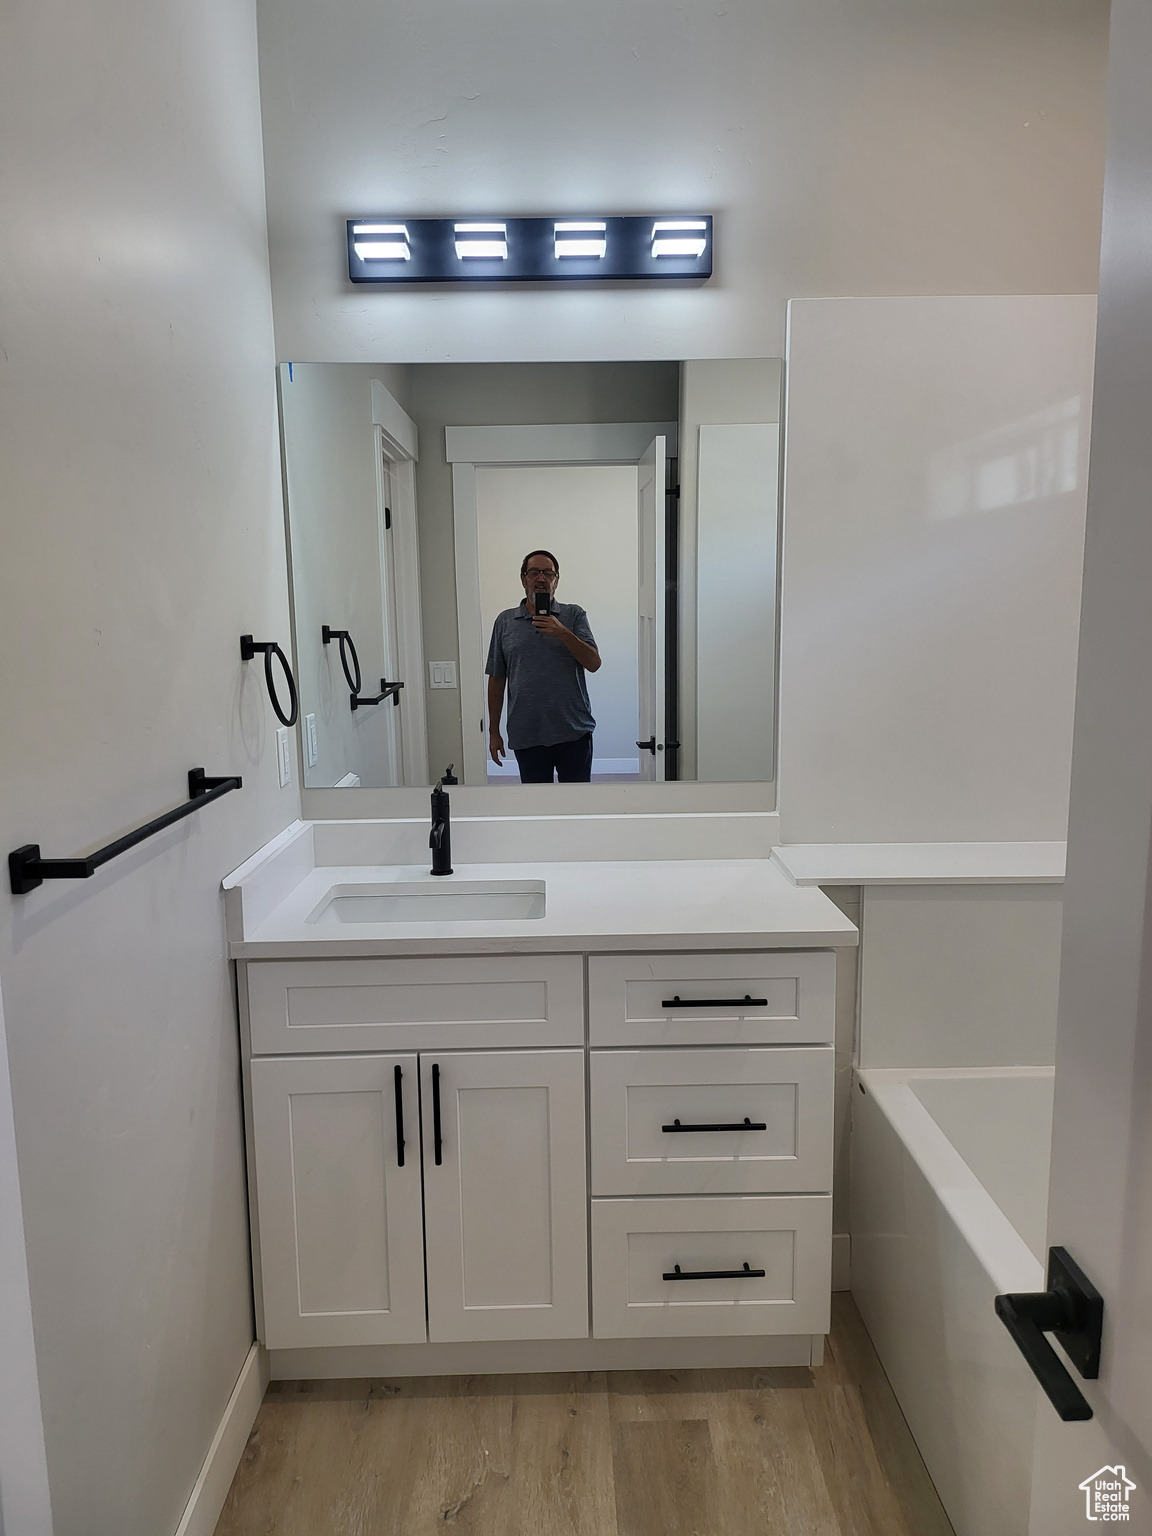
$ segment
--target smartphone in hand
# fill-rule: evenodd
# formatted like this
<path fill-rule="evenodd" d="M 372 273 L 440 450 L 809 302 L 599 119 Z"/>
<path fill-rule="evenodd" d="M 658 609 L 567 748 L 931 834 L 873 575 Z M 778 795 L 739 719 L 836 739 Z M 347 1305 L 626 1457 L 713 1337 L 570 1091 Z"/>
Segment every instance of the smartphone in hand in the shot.
<path fill-rule="evenodd" d="M 551 600 L 549 592 L 538 591 L 533 593 L 534 613 L 535 616 L 547 616 L 551 611 L 550 606 Z"/>

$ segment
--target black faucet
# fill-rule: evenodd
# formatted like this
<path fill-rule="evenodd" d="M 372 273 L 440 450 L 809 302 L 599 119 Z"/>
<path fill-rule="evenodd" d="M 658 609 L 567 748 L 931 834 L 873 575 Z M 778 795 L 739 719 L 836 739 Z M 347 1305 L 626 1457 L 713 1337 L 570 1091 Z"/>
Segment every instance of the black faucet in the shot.
<path fill-rule="evenodd" d="M 429 844 L 432 850 L 432 863 L 430 872 L 433 876 L 452 875 L 450 825 L 450 810 L 449 797 L 443 785 L 458 782 L 453 775 L 454 764 L 450 764 L 440 782 L 433 788 L 431 796 L 431 812 L 432 822 Z"/>

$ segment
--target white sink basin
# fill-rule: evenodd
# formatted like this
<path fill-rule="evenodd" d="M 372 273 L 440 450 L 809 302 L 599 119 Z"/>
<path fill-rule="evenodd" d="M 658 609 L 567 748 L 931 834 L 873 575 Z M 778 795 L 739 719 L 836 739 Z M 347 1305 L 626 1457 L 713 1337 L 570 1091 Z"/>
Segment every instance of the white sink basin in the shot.
<path fill-rule="evenodd" d="M 544 918 L 546 886 L 544 880 L 462 881 L 447 883 L 431 879 L 425 882 L 396 882 L 334 885 L 305 921 L 318 924 L 436 923 L 450 921 L 515 921 Z"/>

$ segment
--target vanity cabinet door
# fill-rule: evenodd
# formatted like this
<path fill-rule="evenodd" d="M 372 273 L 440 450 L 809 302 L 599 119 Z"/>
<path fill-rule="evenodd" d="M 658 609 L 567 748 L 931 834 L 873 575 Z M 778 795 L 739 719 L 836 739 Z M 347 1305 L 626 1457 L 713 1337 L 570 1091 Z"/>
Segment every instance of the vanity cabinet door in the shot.
<path fill-rule="evenodd" d="M 271 1349 L 422 1342 L 426 1339 L 417 1058 L 413 1055 L 255 1059 L 251 1065 L 253 1139 L 263 1318 L 262 1342 Z"/>
<path fill-rule="evenodd" d="M 585 1155 L 584 1055 L 581 1050 L 420 1054 L 425 1192 L 429 1338 L 434 1341 L 583 1338 L 588 1335 L 587 1190 Z"/>

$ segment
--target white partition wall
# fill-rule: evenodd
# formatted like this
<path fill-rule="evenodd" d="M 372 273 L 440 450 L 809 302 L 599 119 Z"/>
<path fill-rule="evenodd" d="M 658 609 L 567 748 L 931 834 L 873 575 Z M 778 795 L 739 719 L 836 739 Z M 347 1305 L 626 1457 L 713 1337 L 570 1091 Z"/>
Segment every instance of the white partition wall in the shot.
<path fill-rule="evenodd" d="M 784 842 L 1061 840 L 1065 835 L 1075 677 L 1095 322 L 1093 297 L 1055 296 L 800 300 L 789 305 L 779 719 L 779 803 Z"/>

